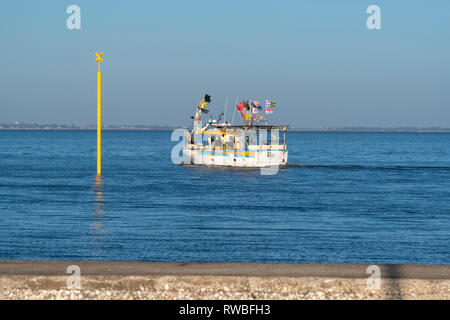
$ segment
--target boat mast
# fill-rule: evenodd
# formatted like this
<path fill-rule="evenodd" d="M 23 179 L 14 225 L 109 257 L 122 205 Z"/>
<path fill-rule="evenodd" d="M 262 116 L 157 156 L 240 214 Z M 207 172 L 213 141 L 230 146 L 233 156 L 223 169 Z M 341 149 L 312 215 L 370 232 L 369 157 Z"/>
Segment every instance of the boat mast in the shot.
<path fill-rule="evenodd" d="M 232 108 L 234 109 L 232 119 L 231 125 L 233 125 L 234 124 L 234 120 L 236 109 L 237 108 Z M 237 104 L 237 100 L 238 100 L 236 97 L 235 104 L 236 106 Z"/>
<path fill-rule="evenodd" d="M 225 103 L 224 118 L 224 122 L 226 126 L 226 117 L 227 103 L 227 96 L 226 99 Z"/>
<path fill-rule="evenodd" d="M 265 99 L 266 105 L 265 109 L 266 109 L 265 115 L 266 127 L 268 124 L 268 120 L 267 115 L 268 117 L 267 110 L 267 98 Z"/>

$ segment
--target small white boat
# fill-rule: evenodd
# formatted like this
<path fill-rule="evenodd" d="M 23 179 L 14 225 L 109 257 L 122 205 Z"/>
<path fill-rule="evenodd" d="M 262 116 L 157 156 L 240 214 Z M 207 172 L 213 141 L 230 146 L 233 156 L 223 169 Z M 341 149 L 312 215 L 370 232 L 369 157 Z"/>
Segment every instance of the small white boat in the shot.
<path fill-rule="evenodd" d="M 263 167 L 282 166 L 288 164 L 288 152 L 286 146 L 286 135 L 287 125 L 276 126 L 267 124 L 267 118 L 260 116 L 254 117 L 255 112 L 252 110 L 251 116 L 243 116 L 243 112 L 241 112 L 243 125 L 233 125 L 226 122 L 219 123 L 220 119 L 214 120 L 211 118 L 209 122 L 203 125 L 201 119 L 201 114 L 207 112 L 206 105 L 210 100 L 209 96 L 205 94 L 205 99 L 201 102 L 194 119 L 193 128 L 185 133 L 183 151 L 183 164 L 218 166 L 247 167 Z M 238 110 L 242 111 L 238 105 L 237 106 Z"/>

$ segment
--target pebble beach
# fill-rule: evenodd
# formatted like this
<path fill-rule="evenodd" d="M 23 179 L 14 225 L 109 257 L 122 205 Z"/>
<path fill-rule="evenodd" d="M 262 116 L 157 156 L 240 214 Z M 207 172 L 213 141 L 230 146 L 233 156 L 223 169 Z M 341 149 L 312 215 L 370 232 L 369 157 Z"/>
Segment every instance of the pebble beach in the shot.
<path fill-rule="evenodd" d="M 379 289 L 368 289 L 365 279 L 308 278 L 262 277 L 184 276 L 138 277 L 134 276 L 122 277 L 108 277 L 96 276 L 82 278 L 81 289 L 68 289 L 66 285 L 66 277 L 18 276 L 16 277 L 0 277 L 0 299 L 53 300 L 79 300 L 83 299 L 94 300 L 100 299 L 105 300 L 212 300 L 228 299 L 232 300 L 251 299 L 263 300 L 267 299 L 312 300 L 409 299 L 450 299 L 450 280 L 390 280 L 384 281 Z"/>
<path fill-rule="evenodd" d="M 228 299 L 233 300 L 249 299 L 268 300 L 272 299 L 303 300 L 334 300 L 415 299 L 450 299 L 449 266 L 396 266 L 396 272 L 381 278 L 379 288 L 369 288 L 364 271 L 366 266 L 362 265 L 290 264 L 278 264 L 239 263 L 235 264 L 205 263 L 201 264 L 110 262 L 16 262 L 0 262 L 0 299 L 13 300 L 95 300 L 99 299 L 112 300 L 214 300 Z M 65 267 L 71 263 L 80 265 L 81 272 L 79 286 L 75 287 L 68 282 L 69 275 L 64 275 Z M 386 266 L 380 266 L 381 274 L 386 273 Z"/>

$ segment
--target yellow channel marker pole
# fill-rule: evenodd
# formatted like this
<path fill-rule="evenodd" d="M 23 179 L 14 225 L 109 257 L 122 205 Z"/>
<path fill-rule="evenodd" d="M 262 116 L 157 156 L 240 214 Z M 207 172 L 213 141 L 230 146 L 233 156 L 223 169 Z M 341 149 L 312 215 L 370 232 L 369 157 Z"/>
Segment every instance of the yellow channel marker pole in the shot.
<path fill-rule="evenodd" d="M 97 175 L 101 175 L 101 81 L 100 62 L 103 62 L 102 58 L 101 58 L 103 54 L 102 52 L 99 53 L 95 52 L 96 56 L 96 60 L 94 61 L 98 62 L 97 83 Z"/>

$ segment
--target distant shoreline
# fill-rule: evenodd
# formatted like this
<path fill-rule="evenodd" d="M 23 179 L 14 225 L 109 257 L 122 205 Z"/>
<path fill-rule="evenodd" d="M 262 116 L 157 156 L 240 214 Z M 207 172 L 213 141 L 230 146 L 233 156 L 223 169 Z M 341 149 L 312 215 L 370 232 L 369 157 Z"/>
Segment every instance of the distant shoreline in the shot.
<path fill-rule="evenodd" d="M 373 132 L 396 133 L 450 133 L 450 128 L 288 128 L 288 131 L 295 132 L 350 132 L 361 133 L 365 132 L 369 133 Z M 63 126 L 51 127 L 4 127 L 0 126 L 0 130 L 5 131 L 93 131 L 97 129 L 94 127 L 67 127 Z M 183 127 L 136 127 L 131 126 L 127 127 L 103 127 L 102 131 L 172 131 Z"/>

